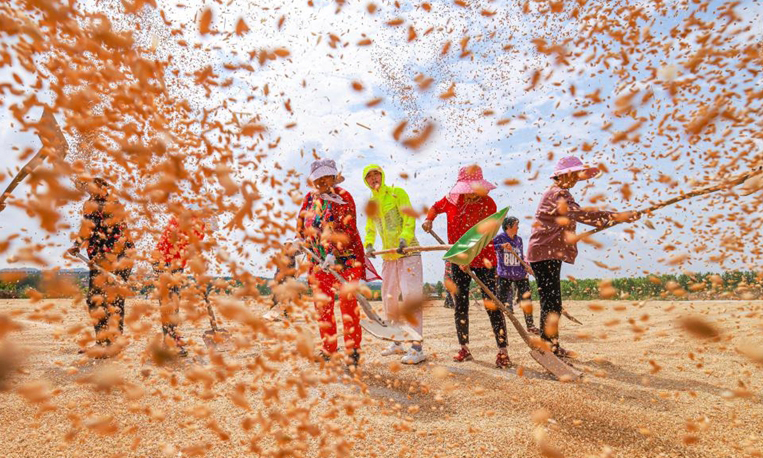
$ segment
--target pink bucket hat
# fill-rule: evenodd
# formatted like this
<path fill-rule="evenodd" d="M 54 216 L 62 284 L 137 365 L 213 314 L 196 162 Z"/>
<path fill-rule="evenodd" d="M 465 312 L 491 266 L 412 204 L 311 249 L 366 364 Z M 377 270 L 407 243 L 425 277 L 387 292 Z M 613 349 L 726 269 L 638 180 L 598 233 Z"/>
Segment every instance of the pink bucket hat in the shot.
<path fill-rule="evenodd" d="M 482 169 L 477 165 L 470 165 L 459 169 L 459 171 L 456 185 L 449 191 L 448 200 L 455 204 L 459 195 L 473 193 L 486 193 L 496 188 L 496 186 L 484 179 Z"/>
<path fill-rule="evenodd" d="M 597 177 L 602 171 L 596 167 L 591 167 L 584 165 L 582 161 L 576 156 L 567 156 L 560 159 L 557 163 L 551 178 L 566 174 L 578 172 L 579 179 L 585 180 Z"/>

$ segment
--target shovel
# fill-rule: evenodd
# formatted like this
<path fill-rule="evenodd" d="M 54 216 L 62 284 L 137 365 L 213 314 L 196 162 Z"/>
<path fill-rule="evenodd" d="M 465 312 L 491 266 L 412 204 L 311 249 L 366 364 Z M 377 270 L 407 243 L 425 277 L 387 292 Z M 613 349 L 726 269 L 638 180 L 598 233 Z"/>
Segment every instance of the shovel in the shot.
<path fill-rule="evenodd" d="M 202 338 L 207 348 L 219 352 L 228 352 L 231 348 L 231 336 L 230 332 L 223 328 L 218 328 L 215 315 L 207 294 L 205 292 L 204 296 L 207 312 L 209 316 L 210 324 L 211 329 L 204 332 Z"/>
<path fill-rule="evenodd" d="M 452 249 L 445 254 L 444 259 L 461 266 L 480 287 L 483 291 L 509 319 L 524 342 L 531 349 L 530 353 L 531 357 L 560 381 L 574 381 L 581 377 L 582 373 L 561 360 L 552 352 L 541 348 L 533 342 L 521 324 L 507 308 L 473 272 L 469 266 L 472 261 L 489 243 L 497 233 L 500 225 L 508 210 L 507 207 L 477 223 L 470 229 L 454 244 Z"/>
<path fill-rule="evenodd" d="M 355 295 L 359 304 L 370 320 L 360 320 L 361 327 L 374 336 L 383 340 L 398 342 L 420 342 L 423 340 L 421 335 L 409 325 L 401 325 L 397 326 L 386 322 L 376 313 L 363 295 L 356 292 Z M 322 259 L 310 249 L 304 246 L 299 248 L 317 263 L 321 263 Z M 336 280 L 342 284 L 346 284 L 349 282 L 332 269 L 326 270 L 334 276 Z"/>

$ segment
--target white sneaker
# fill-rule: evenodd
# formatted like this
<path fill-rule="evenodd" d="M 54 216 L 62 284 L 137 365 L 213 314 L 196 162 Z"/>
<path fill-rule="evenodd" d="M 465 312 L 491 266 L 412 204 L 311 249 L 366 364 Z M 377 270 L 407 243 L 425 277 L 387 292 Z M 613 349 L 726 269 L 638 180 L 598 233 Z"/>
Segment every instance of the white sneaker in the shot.
<path fill-rule="evenodd" d="M 402 345 L 398 342 L 392 342 L 389 347 L 382 351 L 381 354 L 383 356 L 388 356 L 396 354 L 401 354 L 405 353 L 405 351 Z"/>
<path fill-rule="evenodd" d="M 402 357 L 401 363 L 405 364 L 412 365 L 418 364 L 426 360 L 426 356 L 423 350 L 417 350 L 411 347 L 407 353 L 407 354 Z"/>

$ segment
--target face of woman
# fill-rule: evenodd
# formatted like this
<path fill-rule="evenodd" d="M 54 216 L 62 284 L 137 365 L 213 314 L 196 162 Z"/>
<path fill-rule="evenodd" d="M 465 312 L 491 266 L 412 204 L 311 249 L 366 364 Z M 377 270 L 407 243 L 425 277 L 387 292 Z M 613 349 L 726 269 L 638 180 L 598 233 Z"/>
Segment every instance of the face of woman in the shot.
<path fill-rule="evenodd" d="M 314 186 L 319 193 L 325 193 L 331 190 L 334 185 L 336 180 L 336 176 L 325 176 L 315 180 L 313 183 Z"/>
<path fill-rule="evenodd" d="M 378 191 L 381 185 L 382 179 L 382 173 L 377 170 L 371 170 L 366 176 L 366 181 L 369 186 L 374 190 Z"/>
<path fill-rule="evenodd" d="M 576 185 L 579 180 L 577 173 L 570 173 L 559 176 L 557 180 L 559 187 L 566 189 L 571 189 Z"/>
<path fill-rule="evenodd" d="M 467 203 L 471 203 L 477 201 L 480 197 L 478 194 L 474 193 L 467 193 L 469 194 L 464 194 L 464 201 Z"/>

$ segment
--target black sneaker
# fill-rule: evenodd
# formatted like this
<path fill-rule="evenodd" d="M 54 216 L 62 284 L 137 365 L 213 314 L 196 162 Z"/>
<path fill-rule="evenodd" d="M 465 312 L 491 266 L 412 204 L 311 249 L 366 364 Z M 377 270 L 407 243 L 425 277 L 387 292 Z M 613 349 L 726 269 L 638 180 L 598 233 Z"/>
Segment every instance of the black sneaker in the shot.
<path fill-rule="evenodd" d="M 320 362 L 322 361 L 327 362 L 331 361 L 331 355 L 327 353 L 322 350 L 319 350 L 315 355 L 314 361 L 316 362 Z"/>
<path fill-rule="evenodd" d="M 360 356 L 360 355 L 357 349 L 353 349 L 351 354 L 350 355 L 350 361 L 353 366 L 357 368 L 359 364 Z"/>

